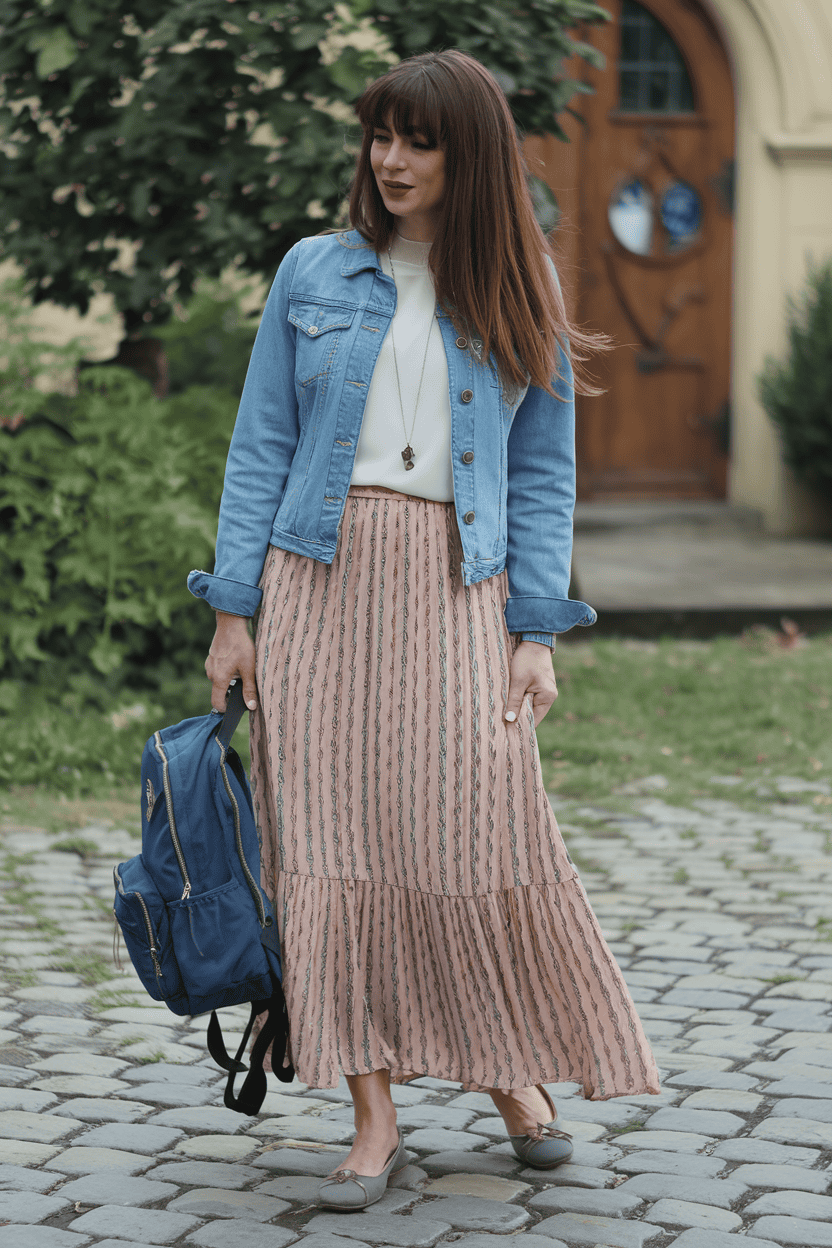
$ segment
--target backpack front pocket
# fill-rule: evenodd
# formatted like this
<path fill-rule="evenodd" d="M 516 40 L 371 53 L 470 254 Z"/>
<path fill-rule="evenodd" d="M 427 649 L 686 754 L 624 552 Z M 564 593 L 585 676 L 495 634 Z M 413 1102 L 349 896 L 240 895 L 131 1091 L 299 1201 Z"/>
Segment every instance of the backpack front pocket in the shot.
<path fill-rule="evenodd" d="M 219 888 L 170 903 L 168 907 L 172 935 L 194 1014 L 204 1009 L 254 999 L 252 994 L 270 996 L 269 964 L 259 939 L 252 940 L 252 930 L 260 932 L 250 892 L 235 880 Z M 203 998 L 211 1003 L 200 1006 Z"/>
<path fill-rule="evenodd" d="M 184 989 L 173 949 L 166 905 L 156 889 L 140 858 L 136 857 L 113 869 L 116 891 L 114 903 L 114 913 L 121 930 L 132 963 L 149 995 L 155 1000 L 168 1001 L 182 996 Z"/>

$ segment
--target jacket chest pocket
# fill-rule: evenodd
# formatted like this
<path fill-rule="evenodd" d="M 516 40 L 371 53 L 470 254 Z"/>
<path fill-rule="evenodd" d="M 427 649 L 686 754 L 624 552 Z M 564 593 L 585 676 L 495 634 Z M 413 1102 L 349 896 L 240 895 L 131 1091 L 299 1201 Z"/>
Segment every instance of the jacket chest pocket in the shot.
<path fill-rule="evenodd" d="M 334 305 L 329 305 L 290 299 L 288 321 L 297 328 L 296 343 L 295 376 L 297 383 L 303 386 L 318 379 L 331 375 L 343 341 L 345 331 L 351 328 L 357 309 Z"/>

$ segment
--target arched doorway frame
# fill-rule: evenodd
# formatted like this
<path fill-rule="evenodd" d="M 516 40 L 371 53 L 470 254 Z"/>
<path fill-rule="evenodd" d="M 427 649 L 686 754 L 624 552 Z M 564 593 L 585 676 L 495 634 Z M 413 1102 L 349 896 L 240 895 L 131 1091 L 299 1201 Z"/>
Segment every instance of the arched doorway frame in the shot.
<path fill-rule="evenodd" d="M 817 261 L 832 255 L 832 21 L 817 0 L 699 0 L 720 31 L 734 73 L 737 114 L 737 164 L 732 331 L 732 441 L 728 498 L 758 508 L 769 530 L 784 535 L 821 534 L 832 529 L 832 507 L 803 487 L 783 463 L 778 438 L 759 402 L 756 381 L 768 354 L 779 354 L 785 345 L 785 308 L 787 295 L 800 291 L 809 257 Z"/>

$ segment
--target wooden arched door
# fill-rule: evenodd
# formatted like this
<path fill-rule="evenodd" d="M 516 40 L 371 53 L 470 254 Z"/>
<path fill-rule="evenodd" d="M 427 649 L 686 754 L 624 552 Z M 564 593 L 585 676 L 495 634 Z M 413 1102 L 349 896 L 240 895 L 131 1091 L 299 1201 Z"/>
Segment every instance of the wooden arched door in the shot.
<path fill-rule="evenodd" d="M 594 94 L 577 97 L 583 123 L 569 122 L 570 146 L 551 140 L 529 140 L 530 167 L 550 184 L 565 215 L 560 244 L 565 256 L 565 284 L 580 323 L 609 332 L 618 346 L 595 362 L 594 373 L 606 391 L 603 396 L 579 400 L 578 455 L 580 496 L 586 499 L 643 498 L 717 498 L 725 495 L 730 409 L 730 333 L 734 143 L 734 104 L 730 68 L 718 31 L 696 0 L 605 0 L 614 20 L 589 36 L 606 58 L 606 69 L 585 71 Z"/>

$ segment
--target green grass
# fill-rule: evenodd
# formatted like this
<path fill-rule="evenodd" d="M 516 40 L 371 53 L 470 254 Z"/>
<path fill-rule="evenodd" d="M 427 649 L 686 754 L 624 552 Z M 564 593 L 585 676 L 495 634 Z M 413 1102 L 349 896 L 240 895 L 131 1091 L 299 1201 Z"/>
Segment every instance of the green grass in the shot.
<path fill-rule="evenodd" d="M 832 635 L 819 636 L 792 650 L 781 649 L 774 634 L 758 628 L 741 639 L 723 638 L 705 643 L 679 642 L 669 639 L 654 643 L 602 639 L 559 644 L 554 661 L 561 695 L 537 732 L 547 787 L 572 800 L 601 800 L 625 784 L 659 773 L 669 785 L 657 794 L 666 800 L 682 802 L 697 794 L 743 800 L 759 786 L 773 787 L 773 777 L 785 775 L 816 781 L 832 779 Z M 810 794 L 801 799 L 822 807 L 832 805 L 832 798 Z M 730 786 L 711 783 L 714 776 L 735 778 L 740 782 Z"/>
<path fill-rule="evenodd" d="M 16 785 L 0 790 L 0 821 L 17 826 L 43 829 L 56 836 L 71 830 L 81 829 L 93 823 L 115 825 L 140 835 L 139 779 L 137 774 L 134 780 L 130 778 L 118 786 L 95 783 L 93 796 L 71 799 L 45 782 L 39 785 Z"/>
<path fill-rule="evenodd" d="M 704 644 L 666 639 L 656 643 L 608 639 L 560 641 L 554 660 L 561 695 L 537 732 L 546 785 L 562 797 L 577 802 L 608 801 L 623 786 L 657 774 L 666 778 L 667 786 L 654 792 L 666 801 L 684 803 L 698 796 L 721 797 L 750 804 L 760 803 L 757 787 L 766 786 L 776 795 L 773 779 L 782 774 L 812 780 L 832 779 L 832 635 L 819 636 L 792 650 L 781 649 L 774 633 L 757 628 L 742 638 L 722 638 Z M 41 694 L 33 710 L 54 741 L 37 783 L 13 786 L 0 793 L 0 819 L 21 826 L 42 827 L 63 839 L 57 846 L 83 855 L 94 850 L 71 834 L 95 822 L 139 832 L 139 769 L 142 746 L 154 729 L 209 710 L 209 686 L 201 678 L 169 692 L 164 705 L 149 706 L 146 716 L 125 719 L 115 705 L 85 715 L 82 733 L 76 711 Z M 31 767 L 31 740 L 18 737 L 19 724 L 0 721 L 0 753 L 25 755 Z M 49 764 L 75 749 L 81 737 L 87 742 L 67 772 Z M 233 742 L 248 766 L 247 722 L 244 717 Z M 799 799 L 832 808 L 832 797 L 811 793 Z M 736 779 L 733 785 L 713 783 L 713 776 Z"/>
<path fill-rule="evenodd" d="M 149 998 L 140 997 L 126 990 L 110 990 L 101 991 L 87 1002 L 87 1008 L 96 1013 L 113 1008 L 143 1008 L 158 1004 Z M 110 966 L 110 978 L 114 974 L 114 970 Z"/>
<path fill-rule="evenodd" d="M 185 680 L 165 681 L 161 669 L 155 682 L 163 687 L 147 692 L 124 689 L 111 693 L 96 686 L 94 698 L 71 690 L 51 688 L 48 683 L 25 689 L 26 715 L 6 713 L 0 703 L 0 786 L 13 792 L 34 787 L 65 795 L 70 801 L 86 797 L 100 798 L 115 795 L 126 784 L 139 783 L 141 751 L 152 732 L 182 719 L 210 713 L 210 686 L 205 676 L 194 676 Z M 234 738 L 234 744 L 248 765 L 247 716 Z M 0 815 L 12 816 L 15 811 L 5 796 L 0 799 Z"/>
<path fill-rule="evenodd" d="M 78 836 L 65 838 L 52 843 L 51 850 L 68 853 L 74 853 L 83 859 L 96 856 L 100 851 L 98 845 L 90 840 Z"/>
<path fill-rule="evenodd" d="M 92 987 L 112 979 L 114 974 L 114 969 L 110 960 L 101 956 L 86 954 L 76 954 L 65 958 L 58 958 L 50 965 L 49 969 L 77 975 L 83 985 Z"/>
<path fill-rule="evenodd" d="M 615 1128 L 611 1128 L 608 1134 L 619 1135 L 643 1130 L 645 1126 L 646 1120 L 639 1120 L 635 1119 L 621 1127 Z"/>

